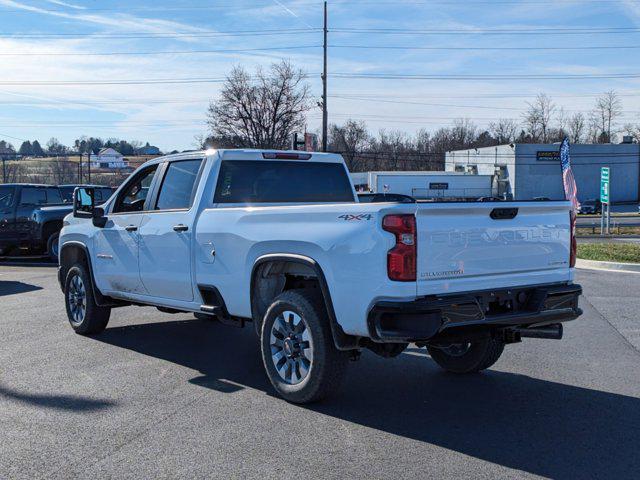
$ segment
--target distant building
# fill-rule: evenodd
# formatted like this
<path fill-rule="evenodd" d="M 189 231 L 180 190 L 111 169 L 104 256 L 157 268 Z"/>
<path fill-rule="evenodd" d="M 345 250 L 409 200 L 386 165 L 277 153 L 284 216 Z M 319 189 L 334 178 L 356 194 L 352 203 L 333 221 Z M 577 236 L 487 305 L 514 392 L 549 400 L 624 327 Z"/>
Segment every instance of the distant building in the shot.
<path fill-rule="evenodd" d="M 114 149 L 109 147 L 100 149 L 96 154 L 91 154 L 90 158 L 91 166 L 92 168 L 115 169 L 119 169 L 128 167 L 128 162 L 125 161 L 123 155 Z"/>
<path fill-rule="evenodd" d="M 540 196 L 553 200 L 564 199 L 564 194 L 559 154 L 559 144 L 510 144 L 498 146 L 446 152 L 445 170 L 451 172 L 463 172 L 476 174 L 495 175 L 498 195 L 512 196 L 516 200 L 530 200 Z M 611 178 L 610 190 L 612 203 L 634 203 L 640 201 L 640 146 L 625 139 L 628 143 L 616 144 L 574 144 L 570 145 L 571 163 L 578 190 L 578 197 L 580 201 L 599 198 L 600 188 L 600 167 L 609 167 Z"/>
<path fill-rule="evenodd" d="M 150 145 L 147 143 L 148 144 L 144 146 L 137 149 L 136 152 L 137 155 L 161 155 L 161 152 L 159 148 L 155 146 Z"/>
<path fill-rule="evenodd" d="M 476 199 L 480 197 L 488 197 L 494 195 L 493 175 L 476 175 L 464 173 L 436 171 L 374 171 L 350 173 L 356 192 L 385 193 L 391 193 L 408 195 L 420 200 L 455 199 Z"/>

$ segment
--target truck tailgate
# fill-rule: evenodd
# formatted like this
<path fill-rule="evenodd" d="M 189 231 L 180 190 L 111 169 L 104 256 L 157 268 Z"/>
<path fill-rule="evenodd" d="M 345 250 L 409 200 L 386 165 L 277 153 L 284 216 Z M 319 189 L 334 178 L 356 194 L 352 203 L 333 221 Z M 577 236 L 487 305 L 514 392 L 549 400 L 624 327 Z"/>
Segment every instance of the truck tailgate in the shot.
<path fill-rule="evenodd" d="M 570 249 L 570 206 L 568 202 L 479 202 L 475 203 L 452 203 L 418 204 L 416 213 L 417 225 L 417 294 L 422 295 L 445 291 L 460 291 L 472 288 L 480 290 L 508 286 L 566 281 L 570 279 L 571 271 L 569 267 Z"/>

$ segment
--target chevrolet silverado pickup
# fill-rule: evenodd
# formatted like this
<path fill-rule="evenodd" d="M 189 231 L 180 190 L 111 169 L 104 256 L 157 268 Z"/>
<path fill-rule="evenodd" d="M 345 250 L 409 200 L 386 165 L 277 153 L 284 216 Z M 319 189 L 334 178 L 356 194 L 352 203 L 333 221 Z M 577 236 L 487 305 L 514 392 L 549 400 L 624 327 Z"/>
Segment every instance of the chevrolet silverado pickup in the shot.
<path fill-rule="evenodd" d="M 341 156 L 334 154 L 262 150 L 211 150 L 163 157 L 149 161 L 136 170 L 103 206 L 96 206 L 93 188 L 76 188 L 72 214 L 66 217 L 60 238 L 59 278 L 70 326 L 81 335 L 97 334 L 106 328 L 113 308 L 128 305 L 149 305 L 169 313 L 190 312 L 239 327 L 251 322 L 257 333 L 266 374 L 278 394 L 290 402 L 305 403 L 323 399 L 338 388 L 348 365 L 365 348 L 385 357 L 397 356 L 411 343 L 427 349 L 432 359 L 445 370 L 462 374 L 482 371 L 496 362 L 506 346 L 526 338 L 562 338 L 562 322 L 578 318 L 581 287 L 573 282 L 575 257 L 574 216 L 568 201 L 542 201 L 431 203 L 359 202 Z"/>

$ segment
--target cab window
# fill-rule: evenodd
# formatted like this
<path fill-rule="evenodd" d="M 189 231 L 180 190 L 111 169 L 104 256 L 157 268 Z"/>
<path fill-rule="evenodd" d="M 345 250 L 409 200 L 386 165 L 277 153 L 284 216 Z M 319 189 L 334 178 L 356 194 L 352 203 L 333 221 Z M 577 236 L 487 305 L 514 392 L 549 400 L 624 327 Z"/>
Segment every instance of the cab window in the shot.
<path fill-rule="evenodd" d="M 195 160 L 176 161 L 169 164 L 166 171 L 158 197 L 156 206 L 156 210 L 185 209 L 190 208 L 196 184 L 196 180 L 202 161 L 199 159 Z"/>
<path fill-rule="evenodd" d="M 61 204 L 63 203 L 63 199 L 59 189 L 56 187 L 50 187 L 46 188 L 47 199 L 47 203 L 50 204 Z"/>
<path fill-rule="evenodd" d="M 153 165 L 140 172 L 128 182 L 118 196 L 112 213 L 139 212 L 144 210 L 145 201 L 154 176 L 157 169 L 158 165 Z"/>

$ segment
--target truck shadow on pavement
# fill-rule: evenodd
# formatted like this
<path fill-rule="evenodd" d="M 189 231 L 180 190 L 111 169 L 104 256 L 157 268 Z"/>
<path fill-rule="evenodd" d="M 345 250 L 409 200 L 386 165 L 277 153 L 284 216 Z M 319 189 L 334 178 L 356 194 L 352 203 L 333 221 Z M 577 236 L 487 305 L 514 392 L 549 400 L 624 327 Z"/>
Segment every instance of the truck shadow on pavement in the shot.
<path fill-rule="evenodd" d="M 415 350 L 388 361 L 365 352 L 361 361 L 352 365 L 342 393 L 324 403 L 300 407 L 388 433 L 431 444 L 503 466 L 551 478 L 631 478 L 640 470 L 640 399 L 633 397 L 539 379 L 528 376 L 491 370 L 478 375 L 458 376 L 441 372 L 422 350 Z M 221 392 L 231 392 L 248 386 L 275 395 L 262 369 L 257 340 L 250 327 L 240 330 L 200 320 L 155 323 L 107 329 L 97 340 L 198 370 L 203 374 L 190 382 Z M 415 463 L 430 461 L 416 455 Z"/>
<path fill-rule="evenodd" d="M 0 385 L 0 399 L 5 399 L 14 400 L 31 406 L 47 408 L 58 410 L 64 410 L 74 412 L 91 412 L 100 410 L 111 407 L 115 404 L 111 401 L 86 398 L 73 395 L 28 393 L 23 392 Z"/>
<path fill-rule="evenodd" d="M 4 281 L 0 280 L 0 297 L 4 296 L 24 293 L 43 289 L 42 287 L 18 281 Z"/>

